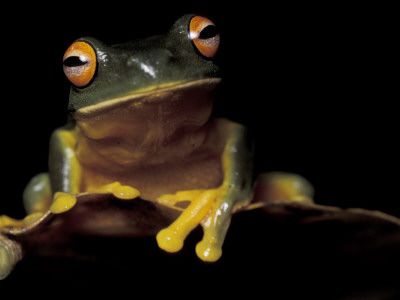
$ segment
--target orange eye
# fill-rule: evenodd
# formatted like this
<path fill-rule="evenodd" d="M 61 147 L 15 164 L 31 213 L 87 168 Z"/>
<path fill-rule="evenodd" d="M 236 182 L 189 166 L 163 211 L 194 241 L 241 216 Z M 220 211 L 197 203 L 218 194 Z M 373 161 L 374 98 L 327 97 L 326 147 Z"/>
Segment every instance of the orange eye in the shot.
<path fill-rule="evenodd" d="M 189 37 L 192 41 L 195 47 L 201 54 L 207 58 L 213 58 L 216 54 L 219 47 L 220 41 L 220 36 L 214 23 L 210 20 L 204 17 L 198 16 L 194 16 L 189 23 Z"/>
<path fill-rule="evenodd" d="M 72 44 L 66 51 L 63 58 L 63 69 L 66 76 L 72 84 L 78 87 L 83 87 L 90 83 L 93 78 L 95 74 L 96 68 L 96 54 L 92 46 L 85 42 L 79 41 Z"/>

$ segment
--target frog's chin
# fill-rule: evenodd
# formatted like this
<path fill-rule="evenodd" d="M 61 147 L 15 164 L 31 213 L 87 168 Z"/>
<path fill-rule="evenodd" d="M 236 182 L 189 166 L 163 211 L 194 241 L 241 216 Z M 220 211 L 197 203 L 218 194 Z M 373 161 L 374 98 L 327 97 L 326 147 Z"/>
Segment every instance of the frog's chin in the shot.
<path fill-rule="evenodd" d="M 130 109 L 144 105 L 147 103 L 152 104 L 158 104 L 164 102 L 175 101 L 183 97 L 192 91 L 201 90 L 207 94 L 214 90 L 221 80 L 220 78 L 206 78 L 208 79 L 203 79 L 162 84 L 154 87 L 137 91 L 95 104 L 78 109 L 74 114 L 75 118 L 79 119 L 84 118 L 84 119 L 99 116 L 118 108 L 125 107 Z"/>

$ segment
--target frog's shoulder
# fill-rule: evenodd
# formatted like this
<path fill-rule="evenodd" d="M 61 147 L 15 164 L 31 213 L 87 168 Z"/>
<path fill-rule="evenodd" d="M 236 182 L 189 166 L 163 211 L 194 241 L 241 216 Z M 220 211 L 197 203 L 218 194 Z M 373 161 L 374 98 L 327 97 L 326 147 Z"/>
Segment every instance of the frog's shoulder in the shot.
<path fill-rule="evenodd" d="M 72 117 L 68 116 L 67 121 L 64 125 L 57 128 L 52 131 L 50 138 L 50 146 L 51 146 L 53 142 L 58 141 L 62 135 L 67 134 L 72 134 L 76 129 L 76 123 L 74 119 Z"/>

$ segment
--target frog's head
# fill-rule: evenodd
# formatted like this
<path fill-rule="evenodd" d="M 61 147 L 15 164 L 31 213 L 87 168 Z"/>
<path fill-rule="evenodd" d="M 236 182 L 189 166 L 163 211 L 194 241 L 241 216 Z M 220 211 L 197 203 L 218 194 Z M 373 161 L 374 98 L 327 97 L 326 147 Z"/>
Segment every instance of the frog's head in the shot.
<path fill-rule="evenodd" d="M 73 85 L 70 92 L 69 109 L 81 128 L 87 129 L 87 135 L 92 138 L 102 138 L 126 126 L 126 121 L 137 123 L 135 128 L 146 126 L 143 130 L 151 131 L 151 124 L 165 127 L 173 123 L 175 128 L 179 127 L 178 123 L 203 123 L 209 118 L 212 108 L 212 91 L 220 80 L 220 72 L 213 60 L 218 50 L 220 38 L 214 23 L 207 18 L 195 15 L 185 15 L 174 24 L 167 34 L 110 46 L 92 38 L 80 38 L 67 49 L 63 59 L 64 72 Z M 107 129 L 100 126 L 107 120 Z M 96 131 L 88 130 L 95 125 Z"/>

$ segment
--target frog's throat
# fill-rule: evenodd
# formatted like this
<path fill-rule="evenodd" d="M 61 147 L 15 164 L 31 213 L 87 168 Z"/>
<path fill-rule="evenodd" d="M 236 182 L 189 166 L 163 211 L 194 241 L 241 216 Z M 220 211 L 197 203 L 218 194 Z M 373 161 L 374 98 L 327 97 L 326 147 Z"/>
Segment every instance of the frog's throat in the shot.
<path fill-rule="evenodd" d="M 154 87 L 139 90 L 132 93 L 91 105 L 79 109 L 74 113 L 75 117 L 86 117 L 98 115 L 120 106 L 134 102 L 139 102 L 143 103 L 150 102 L 154 103 L 163 101 L 164 99 L 173 94 L 197 88 L 200 88 L 211 91 L 218 85 L 222 78 L 206 78 L 208 79 L 203 79 L 191 81 L 185 81 L 170 83 L 168 83 Z"/>

